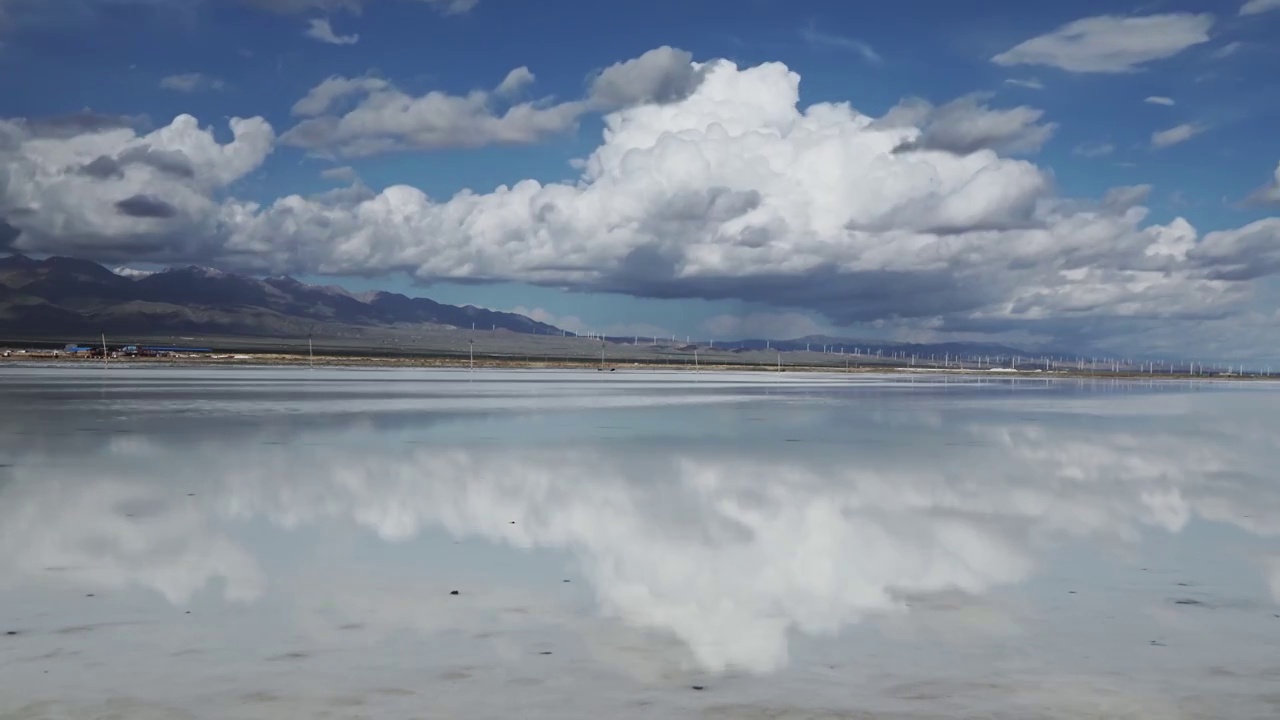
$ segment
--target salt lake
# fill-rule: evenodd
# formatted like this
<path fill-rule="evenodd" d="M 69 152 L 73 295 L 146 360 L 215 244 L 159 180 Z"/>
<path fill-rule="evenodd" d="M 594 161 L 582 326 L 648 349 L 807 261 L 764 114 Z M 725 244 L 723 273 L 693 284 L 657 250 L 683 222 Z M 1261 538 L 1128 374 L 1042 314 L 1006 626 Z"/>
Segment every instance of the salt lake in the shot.
<path fill-rule="evenodd" d="M 1276 718 L 1280 711 L 1280 389 L 1267 383 L 1139 382 L 841 374 L 68 367 L 0 368 L 0 718 L 854 718 Z"/>

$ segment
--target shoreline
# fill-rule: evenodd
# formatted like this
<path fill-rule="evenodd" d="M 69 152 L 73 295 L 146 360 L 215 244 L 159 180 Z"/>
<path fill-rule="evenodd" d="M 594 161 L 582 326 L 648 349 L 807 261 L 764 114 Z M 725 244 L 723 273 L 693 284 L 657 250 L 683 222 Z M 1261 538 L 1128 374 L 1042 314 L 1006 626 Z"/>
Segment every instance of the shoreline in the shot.
<path fill-rule="evenodd" d="M 38 353 L 16 353 L 0 359 L 0 366 L 43 366 L 206 367 L 215 366 L 244 367 L 386 368 L 508 370 L 518 369 L 595 371 L 610 372 L 625 371 L 785 373 L 872 374 L 909 376 L 938 375 L 994 379 L 1038 379 L 1204 381 L 1268 381 L 1276 379 L 1266 375 L 1195 375 L 1120 371 L 1040 370 L 1026 371 L 1003 369 L 909 367 L 890 365 L 835 366 L 798 364 L 777 366 L 758 363 L 706 363 L 641 361 L 620 359 L 616 362 L 559 358 L 531 359 L 476 357 L 473 364 L 468 358 L 417 356 L 404 357 L 373 355 L 317 355 L 313 358 L 290 353 L 238 353 L 234 355 L 164 357 L 141 357 L 102 359 Z"/>

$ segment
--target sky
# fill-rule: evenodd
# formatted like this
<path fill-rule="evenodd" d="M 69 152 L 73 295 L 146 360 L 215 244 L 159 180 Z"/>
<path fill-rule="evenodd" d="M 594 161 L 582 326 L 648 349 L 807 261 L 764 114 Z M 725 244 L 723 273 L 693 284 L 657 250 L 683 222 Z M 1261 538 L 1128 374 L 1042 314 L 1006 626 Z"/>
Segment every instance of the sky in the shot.
<path fill-rule="evenodd" d="M 858 3 L 794 0 L 619 1 L 553 0 L 0 0 L 0 251 L 72 255 L 134 270 L 193 264 L 258 275 L 283 274 L 357 290 L 381 289 L 523 313 L 577 332 L 781 338 L 817 333 L 908 341 L 983 341 L 1153 357 L 1280 361 L 1280 83 L 1280 0 L 1027 3 L 1019 1 Z"/>

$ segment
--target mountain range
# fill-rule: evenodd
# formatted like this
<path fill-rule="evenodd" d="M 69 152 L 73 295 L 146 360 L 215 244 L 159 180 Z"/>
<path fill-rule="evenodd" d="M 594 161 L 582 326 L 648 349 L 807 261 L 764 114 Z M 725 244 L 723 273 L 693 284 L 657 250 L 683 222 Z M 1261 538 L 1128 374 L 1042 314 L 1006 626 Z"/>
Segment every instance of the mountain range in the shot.
<path fill-rule="evenodd" d="M 61 337 L 82 334 L 144 335 L 195 334 L 271 337 L 305 337 L 312 334 L 334 337 L 359 337 L 372 330 L 414 327 L 499 329 L 520 333 L 562 335 L 562 330 L 522 315 L 468 306 L 455 306 L 383 291 L 356 295 L 337 287 L 308 285 L 290 277 L 255 278 L 194 266 L 175 268 L 153 273 L 114 271 L 91 261 L 55 256 L 37 260 L 19 254 L 0 258 L 0 337 Z"/>
<path fill-rule="evenodd" d="M 25 339 L 84 340 L 103 334 L 115 337 L 172 337 L 188 335 L 272 339 L 326 338 L 355 348 L 386 345 L 388 338 L 419 334 L 436 338 L 422 345 L 457 350 L 456 340 L 432 331 L 475 328 L 544 337 L 539 343 L 548 354 L 552 337 L 568 336 L 560 351 L 575 347 L 574 334 L 516 313 L 498 312 L 469 305 L 456 306 L 390 292 L 351 293 L 339 287 L 310 285 L 289 277 L 256 278 L 197 266 L 177 267 L 158 272 L 111 269 L 90 261 L 66 257 L 31 258 L 19 254 L 0 258 L 0 341 Z M 863 355 L 938 357 L 962 355 L 1010 356 L 1027 354 L 1024 350 L 993 343 L 954 343 L 920 344 L 826 336 L 813 336 L 791 339 L 717 339 L 713 349 L 737 354 L 769 350 L 847 353 L 857 348 Z M 517 342 L 514 336 L 501 347 L 508 352 L 526 352 L 531 339 Z M 666 349 L 691 352 L 696 346 L 673 341 Z M 608 338 L 619 345 L 631 345 L 633 338 Z"/>

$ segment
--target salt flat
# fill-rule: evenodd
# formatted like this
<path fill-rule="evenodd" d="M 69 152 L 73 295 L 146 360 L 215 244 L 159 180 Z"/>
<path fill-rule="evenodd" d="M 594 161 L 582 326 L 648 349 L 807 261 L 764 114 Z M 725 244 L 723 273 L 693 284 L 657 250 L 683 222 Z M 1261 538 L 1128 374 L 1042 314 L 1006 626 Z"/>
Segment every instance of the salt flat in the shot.
<path fill-rule="evenodd" d="M 1280 395 L 1268 384 L 1136 383 L 743 373 L 328 370 L 225 368 L 10 368 L 0 371 L 0 634 L 0 718 L 466 717 L 471 718 L 1272 718 L 1280 714 L 1280 434 Z"/>

